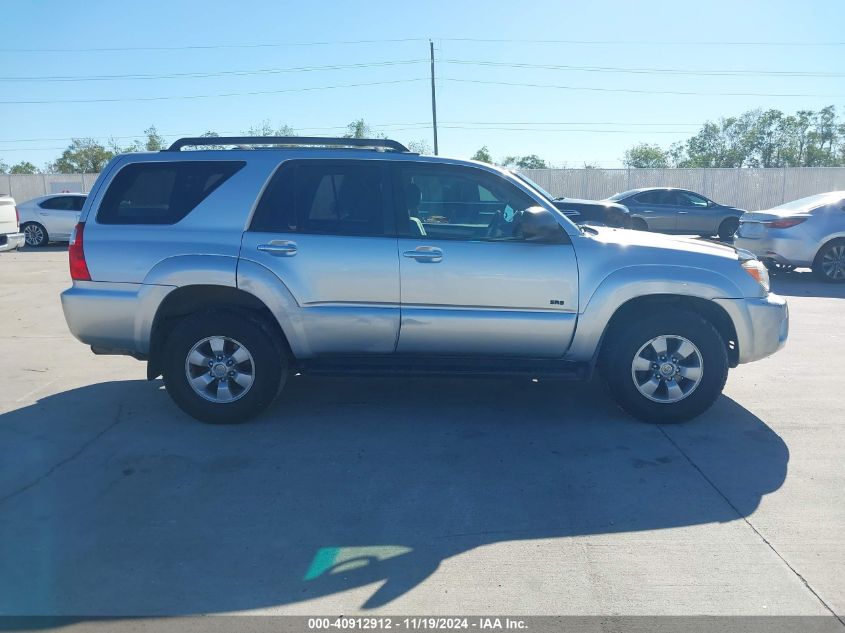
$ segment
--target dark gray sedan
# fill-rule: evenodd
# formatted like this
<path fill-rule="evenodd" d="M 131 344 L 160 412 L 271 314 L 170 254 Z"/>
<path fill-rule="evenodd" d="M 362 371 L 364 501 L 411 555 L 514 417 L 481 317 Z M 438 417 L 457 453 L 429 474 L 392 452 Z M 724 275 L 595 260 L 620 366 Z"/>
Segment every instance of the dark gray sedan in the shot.
<path fill-rule="evenodd" d="M 630 212 L 632 228 L 664 233 L 685 234 L 696 234 L 709 237 L 715 235 L 726 241 L 731 239 L 739 225 L 739 218 L 744 212 L 743 210 L 719 204 L 700 194 L 688 190 L 664 187 L 652 187 L 631 190 L 613 195 L 607 200 L 625 205 Z"/>

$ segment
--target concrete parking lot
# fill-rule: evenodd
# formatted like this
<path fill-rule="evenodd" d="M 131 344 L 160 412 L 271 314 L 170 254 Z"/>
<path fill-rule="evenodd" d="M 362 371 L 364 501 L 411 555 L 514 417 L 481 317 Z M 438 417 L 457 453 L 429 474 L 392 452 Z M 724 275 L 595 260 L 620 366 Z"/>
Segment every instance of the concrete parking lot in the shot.
<path fill-rule="evenodd" d="M 790 298 L 791 338 L 782 353 L 732 371 L 723 396 L 709 413 L 685 425 L 653 426 L 637 422 L 616 409 L 600 384 L 475 380 L 390 380 L 293 378 L 271 411 L 246 426 L 212 427 L 193 421 L 175 408 L 159 382 L 145 382 L 145 364 L 123 357 L 96 357 L 67 333 L 58 293 L 69 285 L 65 248 L 0 254 L 0 346 L 4 357 L 0 395 L 0 614 L 146 615 L 218 613 L 335 614 L 672 614 L 845 615 L 845 362 L 845 288 L 815 283 L 807 272 L 774 279 L 774 290 Z"/>

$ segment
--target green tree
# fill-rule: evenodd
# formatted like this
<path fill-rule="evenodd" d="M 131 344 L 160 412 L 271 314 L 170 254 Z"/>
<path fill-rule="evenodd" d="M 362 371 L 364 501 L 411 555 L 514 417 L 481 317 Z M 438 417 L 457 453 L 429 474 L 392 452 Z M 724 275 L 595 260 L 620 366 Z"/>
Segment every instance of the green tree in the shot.
<path fill-rule="evenodd" d="M 27 161 L 21 161 L 11 167 L 9 173 L 14 174 L 34 174 L 38 173 L 37 167 L 33 164 Z"/>
<path fill-rule="evenodd" d="M 409 142 L 407 145 L 409 150 L 416 153 L 421 154 L 430 154 L 432 150 L 430 145 L 427 140 L 423 139 L 418 140 Z"/>
<path fill-rule="evenodd" d="M 492 164 L 493 160 L 488 147 L 485 145 L 475 152 L 471 158 L 471 160 L 474 160 Z"/>
<path fill-rule="evenodd" d="M 281 124 L 277 127 L 274 128 L 267 118 L 258 125 L 250 127 L 244 134 L 248 136 L 297 136 L 296 131 L 290 126 L 286 124 Z"/>
<path fill-rule="evenodd" d="M 629 168 L 664 168 L 669 166 L 669 158 L 667 152 L 657 145 L 645 143 L 641 143 L 634 146 L 626 151 L 622 161 L 625 166 Z"/>
<path fill-rule="evenodd" d="M 167 147 L 166 140 L 158 132 L 157 128 L 153 125 L 143 131 L 146 137 L 145 148 L 146 151 L 161 151 Z"/>
<path fill-rule="evenodd" d="M 501 164 L 508 167 L 514 167 L 520 169 L 543 169 L 548 168 L 548 164 L 542 159 L 535 154 L 519 157 L 511 155 L 504 158 Z"/>
<path fill-rule="evenodd" d="M 114 151 L 105 147 L 92 138 L 74 138 L 72 142 L 50 166 L 49 171 L 60 173 L 99 173 L 115 155 Z"/>
<path fill-rule="evenodd" d="M 386 138 L 384 134 L 375 133 L 369 124 L 367 124 L 363 118 L 350 122 L 347 126 L 347 131 L 343 136 L 343 138 L 353 138 L 357 139 L 376 138 Z"/>
<path fill-rule="evenodd" d="M 8 164 L 0 160 L 0 174 L 5 174 L 7 173 L 9 168 Z"/>

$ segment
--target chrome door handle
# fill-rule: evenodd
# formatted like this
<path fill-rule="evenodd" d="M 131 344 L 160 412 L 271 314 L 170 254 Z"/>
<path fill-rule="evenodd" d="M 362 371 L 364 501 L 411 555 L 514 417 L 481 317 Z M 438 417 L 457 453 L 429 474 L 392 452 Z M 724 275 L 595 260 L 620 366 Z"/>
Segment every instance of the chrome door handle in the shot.
<path fill-rule="evenodd" d="M 276 256 L 293 256 L 297 254 L 298 250 L 296 243 L 291 241 L 274 240 L 266 244 L 261 244 L 257 246 L 257 251 L 266 252 L 271 255 Z"/>
<path fill-rule="evenodd" d="M 680 215 L 684 214 L 682 215 L 688 214 L 688 212 L 684 211 L 679 211 L 676 213 Z"/>
<path fill-rule="evenodd" d="M 443 257 L 443 252 L 440 248 L 425 246 L 421 246 L 414 250 L 405 251 L 402 256 L 414 259 L 420 262 L 436 263 L 442 261 Z"/>

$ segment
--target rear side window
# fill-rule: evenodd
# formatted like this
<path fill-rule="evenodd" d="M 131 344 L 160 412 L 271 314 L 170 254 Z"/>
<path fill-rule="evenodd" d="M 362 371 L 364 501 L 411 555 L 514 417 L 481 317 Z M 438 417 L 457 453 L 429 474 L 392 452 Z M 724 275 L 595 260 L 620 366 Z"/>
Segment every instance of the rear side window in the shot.
<path fill-rule="evenodd" d="M 225 181 L 245 165 L 243 161 L 180 161 L 176 162 L 155 162 L 130 164 L 119 171 L 113 180 L 101 203 L 96 220 L 102 224 L 174 224 L 184 218 L 201 202 Z"/>
<path fill-rule="evenodd" d="M 44 209 L 53 210 L 79 210 L 76 206 L 77 197 L 71 196 L 59 196 L 55 197 L 49 198 L 40 203 L 39 206 Z"/>
<path fill-rule="evenodd" d="M 389 233 L 385 221 L 385 169 L 381 164 L 368 161 L 356 162 L 314 161 L 283 165 L 272 178 L 256 210 L 250 231 L 360 236 L 381 236 Z"/>

